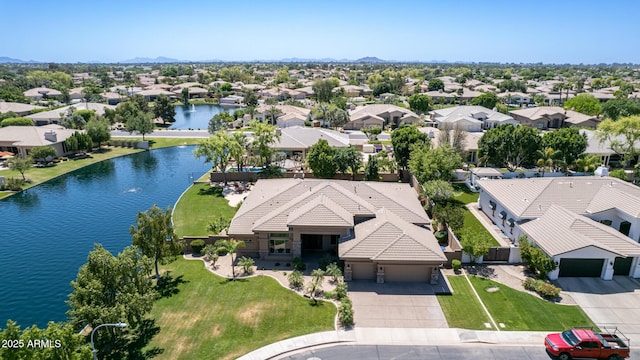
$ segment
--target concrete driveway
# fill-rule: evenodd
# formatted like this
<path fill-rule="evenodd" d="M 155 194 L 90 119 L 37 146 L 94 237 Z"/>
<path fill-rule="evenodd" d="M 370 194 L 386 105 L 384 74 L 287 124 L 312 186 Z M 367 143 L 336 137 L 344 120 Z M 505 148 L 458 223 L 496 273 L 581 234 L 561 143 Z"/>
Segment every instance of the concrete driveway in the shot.
<path fill-rule="evenodd" d="M 349 282 L 349 297 L 352 301 L 354 312 L 355 327 L 398 328 L 448 328 L 444 314 L 437 300 L 432 286 L 426 283 L 392 283 L 378 284 L 373 281 L 358 280 Z"/>
<path fill-rule="evenodd" d="M 615 276 L 613 280 L 607 281 L 595 278 L 560 278 L 556 281 L 562 289 L 567 292 L 594 322 L 599 326 L 607 326 L 616 327 L 631 339 L 631 344 L 640 344 L 640 283 L 635 279 L 631 279 L 625 276 Z"/>

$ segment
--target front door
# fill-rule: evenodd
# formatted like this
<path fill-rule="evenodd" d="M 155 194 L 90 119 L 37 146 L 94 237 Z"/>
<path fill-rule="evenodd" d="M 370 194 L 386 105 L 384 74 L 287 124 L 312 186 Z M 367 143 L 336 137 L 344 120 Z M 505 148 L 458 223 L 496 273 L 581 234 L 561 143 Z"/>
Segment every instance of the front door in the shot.
<path fill-rule="evenodd" d="M 319 251 L 323 250 L 323 235 L 319 234 L 301 234 L 302 250 L 305 251 Z"/>

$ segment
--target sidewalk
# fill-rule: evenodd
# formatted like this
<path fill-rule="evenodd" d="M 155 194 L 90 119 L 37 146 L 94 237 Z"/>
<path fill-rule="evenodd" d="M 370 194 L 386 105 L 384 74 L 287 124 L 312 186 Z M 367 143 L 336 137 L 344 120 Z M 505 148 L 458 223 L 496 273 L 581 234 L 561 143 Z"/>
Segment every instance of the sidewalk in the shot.
<path fill-rule="evenodd" d="M 341 330 L 316 333 L 280 341 L 256 350 L 237 359 L 240 360 L 254 360 L 277 359 L 294 352 L 315 347 L 337 344 L 370 345 L 427 345 L 457 345 L 472 344 L 476 346 L 480 344 L 489 344 L 493 346 L 525 346 L 529 345 L 542 346 L 547 332 L 489 331 L 478 331 L 450 328 L 356 328 L 352 330 Z"/>

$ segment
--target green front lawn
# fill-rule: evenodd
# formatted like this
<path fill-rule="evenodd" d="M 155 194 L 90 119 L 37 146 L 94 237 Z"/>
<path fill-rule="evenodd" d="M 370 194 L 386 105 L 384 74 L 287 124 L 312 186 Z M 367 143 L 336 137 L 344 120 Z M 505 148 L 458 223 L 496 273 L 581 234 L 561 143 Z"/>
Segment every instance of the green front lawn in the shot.
<path fill-rule="evenodd" d="M 463 276 L 449 276 L 448 280 L 454 291 L 454 295 L 437 295 L 437 298 L 446 317 L 449 327 L 479 330 L 486 330 L 485 323 L 490 323 L 490 321 L 473 292 L 471 287 Z"/>
<path fill-rule="evenodd" d="M 596 326 L 579 306 L 555 304 L 524 292 L 513 289 L 485 278 L 471 276 L 470 280 L 487 308 L 496 322 L 505 324 L 505 330 L 550 331 L 559 331 L 578 326 Z M 500 291 L 490 292 L 486 290 L 496 286 Z"/>
<path fill-rule="evenodd" d="M 468 189 L 465 183 L 452 183 L 454 190 L 454 199 L 464 204 L 468 204 L 470 203 L 477 202 L 479 197 L 479 193 L 475 193 Z"/>
<path fill-rule="evenodd" d="M 61 175 L 86 166 L 108 159 L 143 151 L 138 149 L 112 147 L 98 151 L 91 152 L 91 158 L 65 161 L 51 167 L 37 168 L 31 168 L 25 172 L 25 176 L 29 183 L 25 184 L 24 189 L 29 188 Z M 19 178 L 23 178 L 19 172 L 12 170 L 3 170 L 0 175 L 8 178 L 12 177 Z"/>
<path fill-rule="evenodd" d="M 284 288 L 274 279 L 267 277 L 256 277 L 232 281 L 216 276 L 205 269 L 202 262 L 187 260 L 181 258 L 165 267 L 170 272 L 173 279 L 180 279 L 177 289 L 178 293 L 158 300 L 151 313 L 161 331 L 154 337 L 149 346 L 164 349 L 163 353 L 154 359 L 234 359 L 256 349 L 277 341 L 306 334 L 334 329 L 335 305 L 320 301 L 315 307 L 308 300 Z"/>
<path fill-rule="evenodd" d="M 173 215 L 174 228 L 178 237 L 189 236 L 204 236 L 209 235 L 208 226 L 213 220 L 221 215 L 227 219 L 232 219 L 238 209 L 228 206 L 228 201 L 222 197 L 222 188 L 213 188 L 207 183 L 198 183 L 191 186 L 176 203 Z"/>
<path fill-rule="evenodd" d="M 502 323 L 506 326 L 500 330 L 513 331 L 559 331 L 576 326 L 594 326 L 593 322 L 585 314 L 580 307 L 567 305 L 555 304 L 521 291 L 516 290 L 501 284 L 485 278 L 470 276 L 469 278 L 473 286 L 496 323 Z M 463 276 L 449 276 L 448 279 L 454 291 L 454 295 L 438 295 L 438 299 L 448 322 L 449 326 L 468 329 L 486 329 L 484 323 L 491 323 L 466 280 Z M 487 289 L 499 290 L 492 292 Z"/>

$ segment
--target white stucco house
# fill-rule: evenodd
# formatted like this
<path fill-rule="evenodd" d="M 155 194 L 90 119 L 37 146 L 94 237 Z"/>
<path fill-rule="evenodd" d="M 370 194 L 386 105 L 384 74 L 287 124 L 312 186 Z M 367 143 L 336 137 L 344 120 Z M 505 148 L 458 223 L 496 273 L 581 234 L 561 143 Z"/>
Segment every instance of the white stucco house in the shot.
<path fill-rule="evenodd" d="M 486 108 L 481 106 L 460 106 L 456 107 L 448 108 L 430 111 L 431 120 L 436 121 L 438 128 L 452 128 L 459 127 L 468 132 L 478 132 L 496 127 L 503 124 L 509 124 L 518 125 L 518 122 L 510 116 Z"/>
<path fill-rule="evenodd" d="M 557 269 L 548 275 L 552 280 L 561 277 L 599 277 L 608 281 L 615 275 L 622 275 L 640 279 L 640 187 L 612 177 L 585 176 L 581 177 L 564 177 L 497 180 L 477 180 L 480 190 L 478 206 L 513 243 L 518 246 L 518 238 L 523 235 L 540 248 L 558 264 Z"/>

